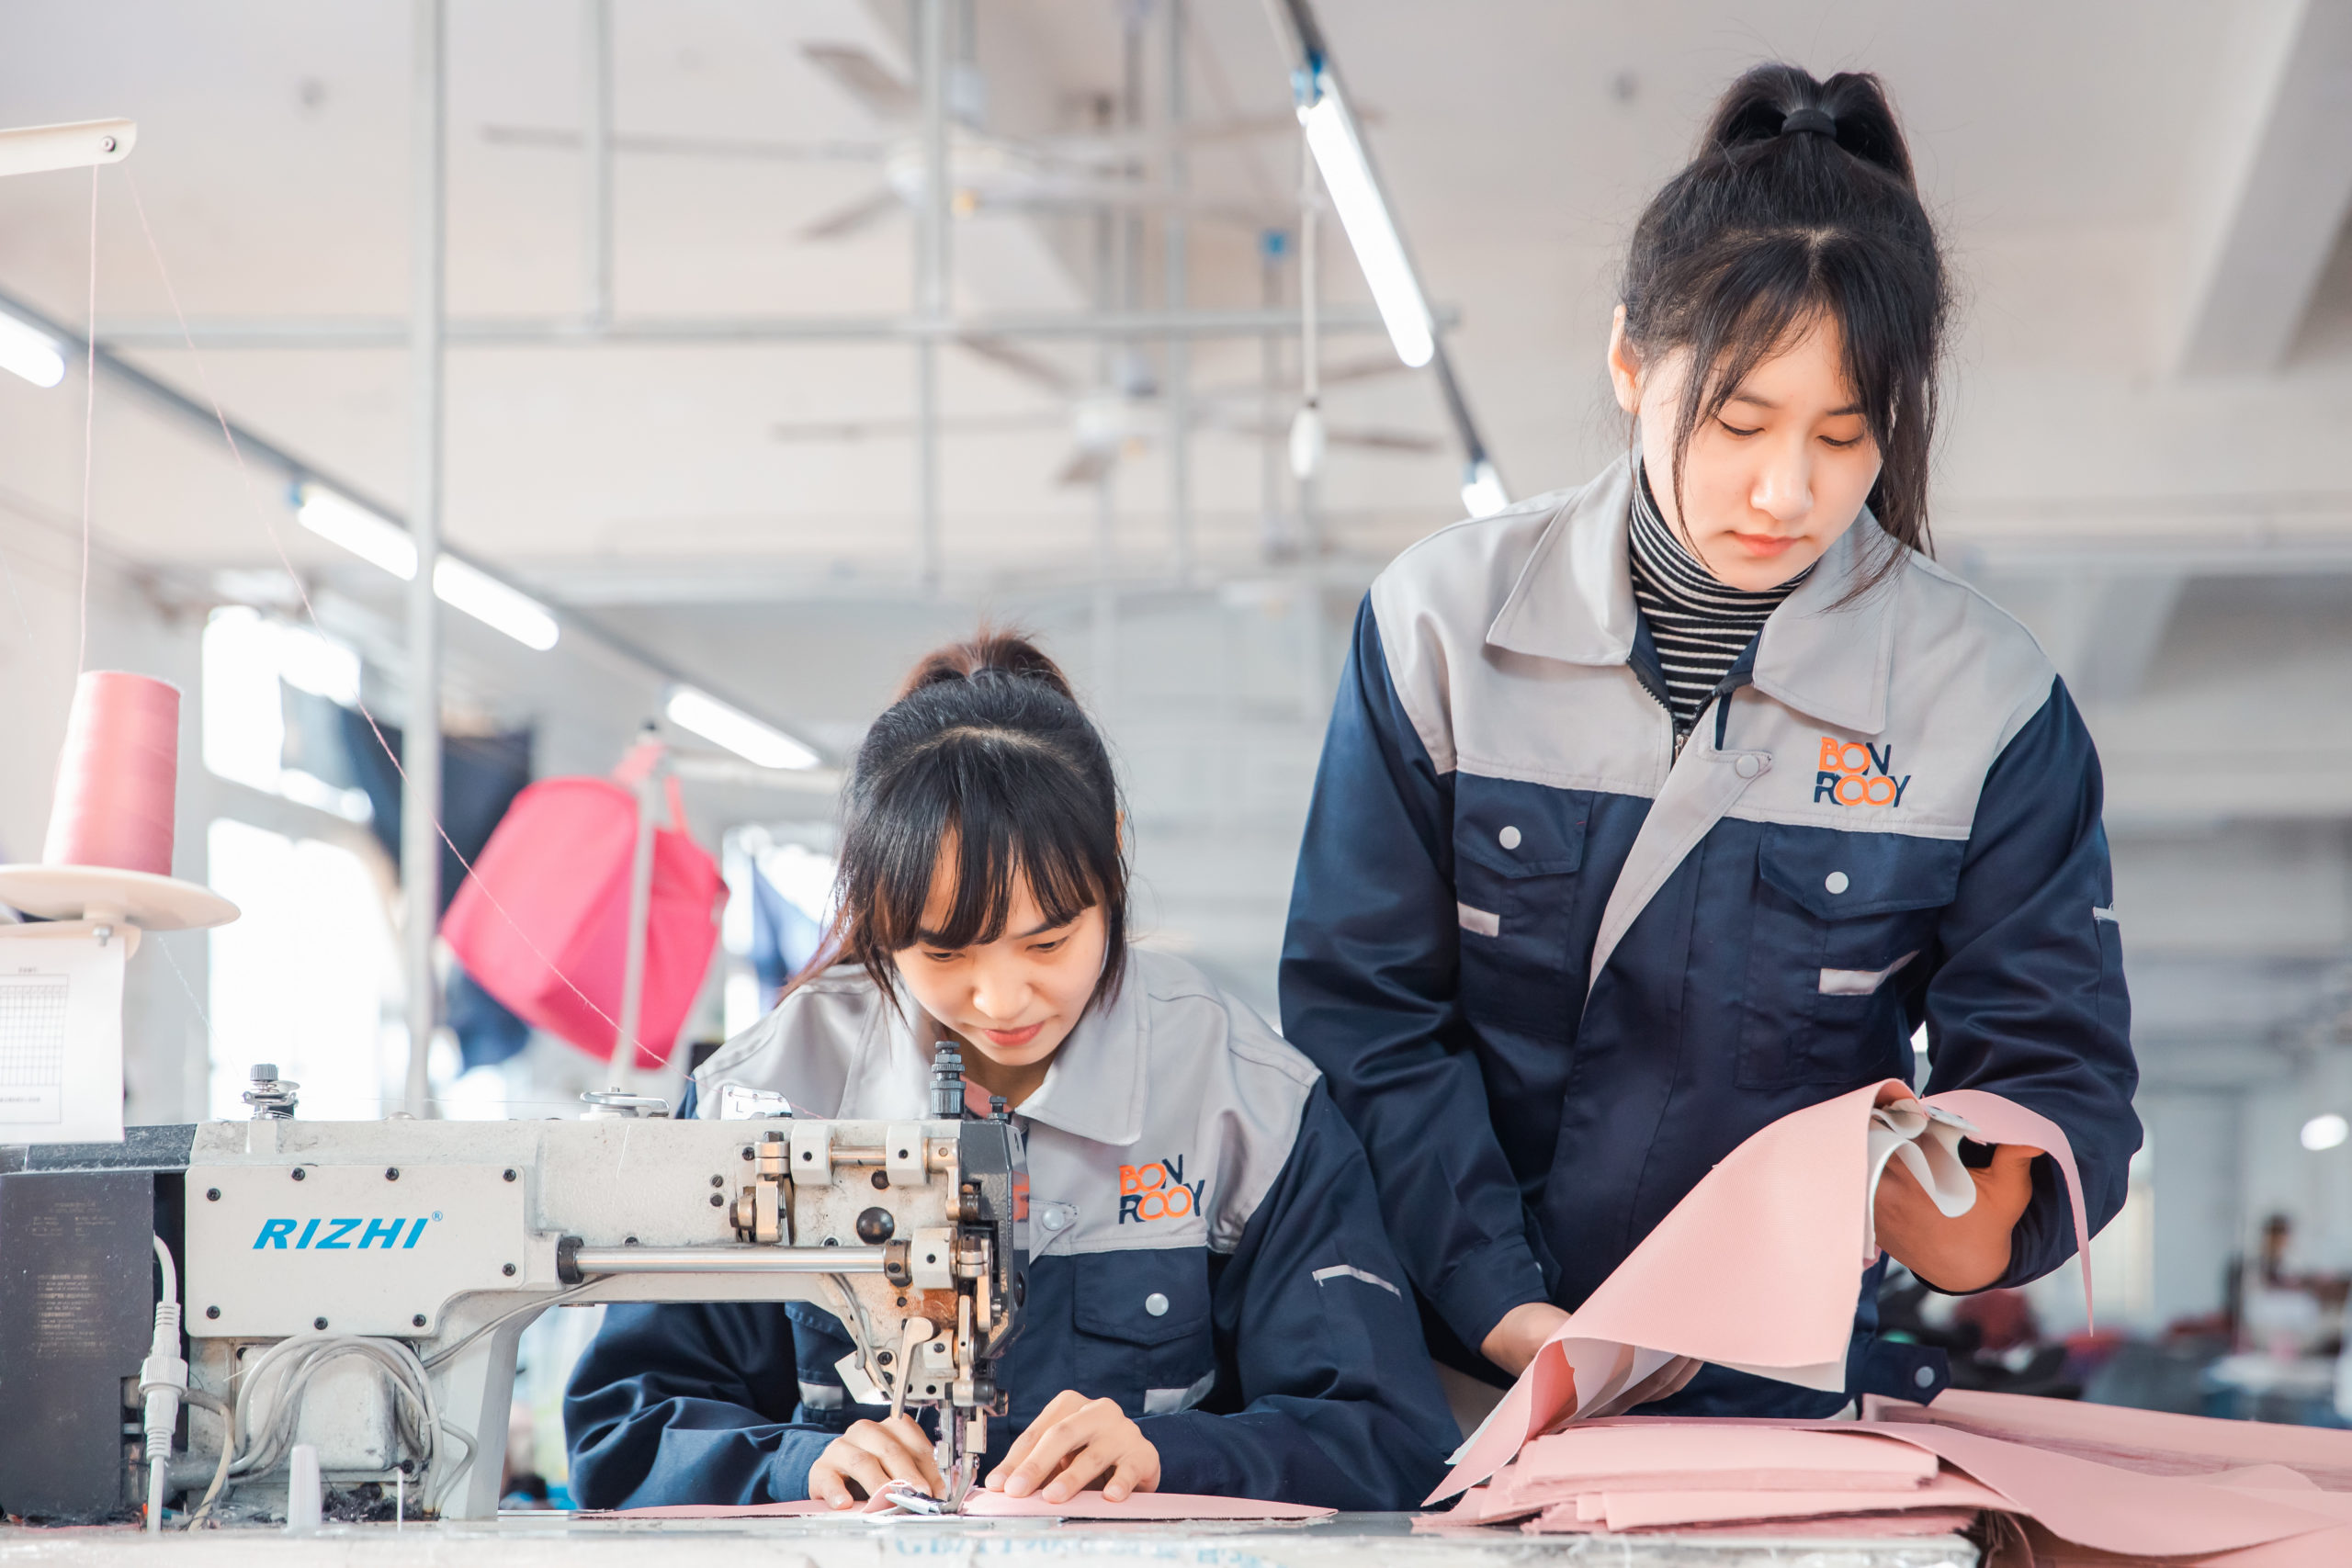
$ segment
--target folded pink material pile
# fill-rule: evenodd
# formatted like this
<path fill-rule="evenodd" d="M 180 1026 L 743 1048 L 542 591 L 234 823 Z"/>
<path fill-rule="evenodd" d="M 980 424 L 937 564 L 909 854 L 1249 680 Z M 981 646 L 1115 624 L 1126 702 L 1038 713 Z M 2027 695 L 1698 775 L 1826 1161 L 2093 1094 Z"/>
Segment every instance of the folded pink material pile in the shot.
<path fill-rule="evenodd" d="M 1707 1361 L 1823 1392 L 1842 1392 L 1860 1276 L 1877 1257 L 1872 1213 L 1874 1192 L 1889 1163 L 1902 1163 L 1944 1213 L 1962 1213 L 1974 1202 L 1975 1186 L 1960 1154 L 1963 1141 L 2034 1146 L 2054 1160 L 2072 1205 L 2079 1250 L 2088 1240 L 2078 1175 L 2064 1132 L 2045 1118 L 1995 1093 L 1962 1089 L 1919 1100 L 1899 1080 L 1886 1080 L 1785 1116 L 1743 1142 L 1679 1201 L 1538 1351 L 1516 1384 L 1454 1456 L 1456 1469 L 1427 1501 L 1438 1502 L 1495 1473 L 1532 1439 L 1571 1424 L 1619 1415 L 1676 1392 Z M 1728 1292 L 1713 1285 L 1728 1279 L 1749 1287 Z"/>
<path fill-rule="evenodd" d="M 2244 1424 L 1994 1394 L 1949 1393 L 1932 1407 L 1877 1405 L 1860 1421 L 1781 1421 L 1625 1416 L 1602 1418 L 1535 1438 L 1489 1480 L 1464 1492 L 1452 1511 L 1416 1521 L 1423 1530 L 1508 1526 L 1532 1533 L 1705 1532 L 1841 1537 L 1946 1533 L 1981 1524 L 1995 1563 L 2073 1568 L 2149 1562 L 2177 1568 L 2329 1568 L 2352 1562 L 2352 1492 L 2324 1489 L 2352 1480 L 2352 1433 Z"/>

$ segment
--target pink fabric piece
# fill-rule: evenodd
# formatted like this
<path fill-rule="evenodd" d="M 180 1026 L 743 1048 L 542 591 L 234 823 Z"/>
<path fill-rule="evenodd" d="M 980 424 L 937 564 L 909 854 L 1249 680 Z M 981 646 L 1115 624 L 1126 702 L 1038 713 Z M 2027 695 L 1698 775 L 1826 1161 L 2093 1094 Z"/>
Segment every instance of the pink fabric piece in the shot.
<path fill-rule="evenodd" d="M 1553 1501 L 1585 1493 L 1657 1492 L 1858 1491 L 1883 1492 L 1925 1488 L 1939 1473 L 1936 1457 L 1910 1444 L 1853 1431 L 1811 1431 L 1736 1427 L 1611 1426 L 1582 1427 L 1532 1440 L 1493 1486 L 1496 1502 Z"/>
<path fill-rule="evenodd" d="M 1802 1518 L 1759 1518 L 1712 1523 L 1679 1522 L 1623 1531 L 1574 1516 L 1566 1509 L 1549 1510 L 1521 1527 L 1523 1532 L 1532 1534 L 1585 1533 L 1641 1533 L 1652 1529 L 1689 1535 L 1798 1537 L 1813 1540 L 1853 1539 L 1951 1534 L 1966 1529 L 1975 1521 L 1979 1510 L 1973 1508 L 1939 1507 L 1916 1510 L 1819 1515 Z"/>
<path fill-rule="evenodd" d="M 1661 1528 L 1676 1525 L 1785 1518 L 1794 1519 L 1849 1514 L 1922 1509 L 2003 1510 L 2008 1506 L 2002 1495 L 1963 1475 L 1947 1472 L 1922 1487 L 1878 1493 L 1694 1490 L 1679 1493 L 1601 1493 L 1600 1514 L 1611 1530 Z"/>
<path fill-rule="evenodd" d="M 2342 1568 L 2352 1560 L 2352 1528 L 2340 1527 L 2225 1552 L 2162 1558 L 2156 1568 Z M 2030 1550 L 2033 1568 L 2149 1568 L 2152 1559 L 2088 1549 L 2060 1538 L 2030 1519 L 2022 1522 L 2022 1534 Z"/>
<path fill-rule="evenodd" d="M 2329 1490 L 2352 1492 L 2352 1431 L 2227 1420 L 1974 1391 L 1947 1390 L 1929 1406 L 1872 1397 L 1864 1400 L 1866 1418 L 1940 1425 L 2010 1439 L 2145 1473 L 2206 1476 L 2216 1471 L 2252 1465 L 2283 1465 Z"/>
<path fill-rule="evenodd" d="M 136 673 L 92 671 L 78 678 L 57 769 L 51 813 L 42 857 L 45 864 L 109 867 L 169 877 L 172 868 L 180 692 L 166 682 Z"/>
<path fill-rule="evenodd" d="M 1870 1432 L 1914 1442 L 2005 1498 L 2007 1510 L 2035 1519 L 2054 1536 L 2083 1547 L 2132 1556 L 2171 1557 L 2224 1553 L 2326 1529 L 2336 1521 L 2326 1506 L 2309 1506 L 2310 1492 L 2250 1492 L 2220 1485 L 2193 1485 L 1960 1429 L 1919 1422 L 1787 1422 L 1742 1420 L 1738 1426 Z M 1722 1418 L 1621 1417 L 1607 1426 L 1712 1427 Z"/>
<path fill-rule="evenodd" d="M 967 1501 L 965 1513 L 977 1517 L 1034 1517 L 1109 1520 L 1307 1520 L 1333 1517 L 1336 1509 L 1248 1498 L 1169 1493 L 1135 1493 L 1120 1502 L 1109 1502 L 1098 1489 L 1081 1492 L 1066 1503 L 1054 1504 L 1036 1495 L 1016 1500 L 994 1490 L 976 1490 Z"/>
<path fill-rule="evenodd" d="M 1014 1499 L 994 1491 L 977 1488 L 967 1498 L 964 1514 L 975 1517 L 1053 1517 L 1100 1520 L 1306 1520 L 1333 1517 L 1334 1509 L 1251 1499 L 1170 1493 L 1137 1493 L 1118 1503 L 1109 1502 L 1098 1489 L 1082 1492 L 1066 1503 L 1050 1504 L 1039 1496 Z M 853 1509 L 838 1509 L 814 1500 L 751 1505 L 672 1505 L 610 1511 L 614 1517 L 657 1519 L 738 1519 L 822 1517 L 850 1518 L 893 1514 L 887 1501 L 876 1499 Z"/>
<path fill-rule="evenodd" d="M 1606 1395 L 1590 1388 L 1598 1370 L 1621 1366 L 1628 1348 L 1712 1361 L 1818 1387 L 1825 1369 L 1841 1378 L 1863 1258 L 1871 1185 L 1869 1147 L 1872 1111 L 1882 1097 L 1911 1099 L 1910 1088 L 1890 1078 L 1782 1117 L 1738 1145 L 1672 1209 L 1541 1349 L 1501 1404 L 1456 1454 L 1456 1468 L 1426 1501 L 1434 1504 L 1497 1473 L 1531 1438 L 1598 1410 Z M 1923 1101 L 1964 1118 L 1995 1142 L 2026 1137 L 2058 1162 L 2074 1205 L 2077 1238 L 2087 1238 L 2078 1175 L 2064 1132 L 2044 1118 L 1985 1091 L 1957 1091 Z M 1724 1278 L 1770 1287 L 1726 1292 L 1705 1286 Z"/>

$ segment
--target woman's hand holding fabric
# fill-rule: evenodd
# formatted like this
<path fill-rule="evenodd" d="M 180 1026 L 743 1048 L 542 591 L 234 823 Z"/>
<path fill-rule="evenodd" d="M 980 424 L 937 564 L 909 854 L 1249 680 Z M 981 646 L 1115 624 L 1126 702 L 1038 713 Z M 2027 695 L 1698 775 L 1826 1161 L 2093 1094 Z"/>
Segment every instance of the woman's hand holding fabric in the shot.
<path fill-rule="evenodd" d="M 1878 1246 L 1933 1288 L 1950 1294 L 1981 1290 L 1996 1282 L 2010 1267 L 2012 1233 L 2032 1196 L 2031 1165 L 2042 1151 L 2025 1145 L 1996 1145 L 1990 1166 L 1969 1169 L 1976 1187 L 1976 1201 L 1963 1215 L 1945 1216 L 1901 1161 L 1888 1162 L 1873 1200 Z"/>

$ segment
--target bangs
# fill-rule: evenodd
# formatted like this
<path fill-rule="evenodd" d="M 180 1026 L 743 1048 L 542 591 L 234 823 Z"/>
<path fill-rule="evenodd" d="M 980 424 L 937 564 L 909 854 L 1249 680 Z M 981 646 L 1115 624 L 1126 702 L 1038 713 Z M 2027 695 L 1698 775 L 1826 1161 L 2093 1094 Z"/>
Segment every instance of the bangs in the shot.
<path fill-rule="evenodd" d="M 874 958 L 923 943 L 953 950 L 994 942 L 1005 934 L 1015 895 L 1025 887 L 1050 929 L 1069 923 L 1090 908 L 1111 903 L 1110 890 L 1121 885 L 1117 815 L 1074 787 L 1069 773 L 1044 749 L 1007 732 L 961 729 L 938 736 L 923 766 L 906 770 L 889 782 L 866 820 L 864 851 L 844 863 L 844 907 L 854 913 L 854 944 Z M 922 918 L 944 874 L 954 889 L 943 925 L 926 928 Z"/>
<path fill-rule="evenodd" d="M 1750 373 L 1825 324 L 1838 328 L 1839 362 L 1846 387 L 1881 457 L 1882 476 L 1867 502 L 1903 543 L 1928 549 L 1926 518 L 1905 505 L 1904 517 L 1888 517 L 1888 479 L 1907 488 L 1924 464 L 1934 404 L 1932 340 L 1924 342 L 1912 324 L 1937 302 L 1919 296 L 1846 236 L 1816 230 L 1792 230 L 1751 236 L 1693 284 L 1695 305 L 1683 323 L 1691 368 L 1677 410 L 1672 484 L 1680 515 L 1684 461 L 1699 425 L 1719 415 Z"/>

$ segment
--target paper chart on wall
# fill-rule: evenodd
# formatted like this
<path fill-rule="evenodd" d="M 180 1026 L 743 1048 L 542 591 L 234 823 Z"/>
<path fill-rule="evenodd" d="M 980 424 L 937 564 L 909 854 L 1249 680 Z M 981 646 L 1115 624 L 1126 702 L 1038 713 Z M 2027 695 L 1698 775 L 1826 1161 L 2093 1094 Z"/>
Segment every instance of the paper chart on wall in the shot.
<path fill-rule="evenodd" d="M 122 1070 L 122 995 L 125 961 L 138 933 L 129 927 L 108 928 L 103 942 L 94 921 L 63 921 L 0 927 L 0 1145 L 119 1142 L 123 1139 Z"/>

